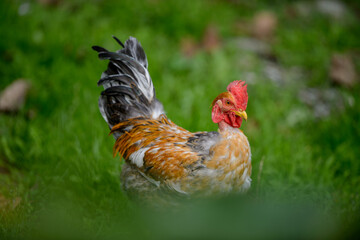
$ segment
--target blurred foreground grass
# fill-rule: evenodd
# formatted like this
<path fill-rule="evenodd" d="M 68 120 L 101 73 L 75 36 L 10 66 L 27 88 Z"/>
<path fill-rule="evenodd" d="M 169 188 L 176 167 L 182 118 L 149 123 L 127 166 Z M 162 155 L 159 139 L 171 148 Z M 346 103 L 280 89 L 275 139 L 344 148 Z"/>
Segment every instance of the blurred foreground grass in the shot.
<path fill-rule="evenodd" d="M 348 2 L 346 12 L 339 20 L 315 11 L 304 15 L 292 13 L 300 2 L 224 1 L 134 1 L 59 1 L 54 5 L 42 4 L 38 1 L 6 1 L 0 2 L 0 56 L 1 90 L 18 77 L 30 80 L 31 89 L 25 105 L 18 114 L 0 116 L 0 237 L 9 238 L 95 238 L 99 239 L 121 237 L 132 238 L 222 238 L 259 237 L 288 238 L 288 236 L 334 238 L 350 236 L 359 219 L 360 201 L 360 110 L 359 84 L 349 88 L 331 85 L 329 78 L 330 59 L 333 53 L 351 52 L 359 71 L 360 32 L 357 3 Z M 149 213 L 130 203 L 121 191 L 119 177 L 122 162 L 112 157 L 113 138 L 108 136 L 108 129 L 98 111 L 97 98 L 101 90 L 95 85 L 106 66 L 91 49 L 91 45 L 99 45 L 114 51 L 119 47 L 110 36 L 115 35 L 124 41 L 129 35 L 138 38 L 147 53 L 150 71 L 159 99 L 163 102 L 168 115 L 174 122 L 191 131 L 216 130 L 216 126 L 211 122 L 209 106 L 214 97 L 235 79 L 247 80 L 249 89 L 248 121 L 242 127 L 252 145 L 253 171 L 253 185 L 248 195 L 203 201 L 174 212 Z M 269 9 L 278 17 L 278 25 L 270 44 L 270 54 L 265 56 L 238 46 L 249 37 L 249 29 L 240 27 L 250 22 L 256 12 Z M 329 102 L 330 114 L 318 118 L 314 112 L 317 102 L 311 108 L 299 98 L 301 91 L 307 91 L 309 87 L 322 91 L 330 89 L 336 93 L 335 103 Z M 181 50 L 185 39 L 201 43 L 205 30 L 209 25 L 215 26 L 221 39 L 220 46 L 210 51 L 197 50 L 186 58 Z M 269 65 L 268 58 L 277 60 Z"/>

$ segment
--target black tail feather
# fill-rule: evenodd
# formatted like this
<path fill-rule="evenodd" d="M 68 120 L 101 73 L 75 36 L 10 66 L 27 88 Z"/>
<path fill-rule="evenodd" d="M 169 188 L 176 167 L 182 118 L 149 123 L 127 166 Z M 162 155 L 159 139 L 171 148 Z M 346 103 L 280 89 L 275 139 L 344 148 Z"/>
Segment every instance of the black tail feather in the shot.
<path fill-rule="evenodd" d="M 115 36 L 113 35 L 112 37 L 117 41 L 119 45 L 120 45 L 124 48 L 125 48 L 124 44 Z"/>
<path fill-rule="evenodd" d="M 124 48 L 116 52 L 111 52 L 99 46 L 93 46 L 92 48 L 99 53 L 99 58 L 110 60 L 107 70 L 103 73 L 101 78 L 98 82 L 98 85 L 102 85 L 105 89 L 101 94 L 99 100 L 99 106 L 102 116 L 111 128 L 116 124 L 130 118 L 139 117 L 156 118 L 164 113 L 162 105 L 155 97 L 155 92 L 152 81 L 147 69 L 148 64 L 145 52 L 138 41 L 134 38 L 130 37 L 124 44 L 117 38 L 113 36 L 113 38 Z"/>
<path fill-rule="evenodd" d="M 92 46 L 92 49 L 100 53 L 101 52 L 108 52 L 108 50 L 106 50 L 106 49 L 99 46 Z"/>

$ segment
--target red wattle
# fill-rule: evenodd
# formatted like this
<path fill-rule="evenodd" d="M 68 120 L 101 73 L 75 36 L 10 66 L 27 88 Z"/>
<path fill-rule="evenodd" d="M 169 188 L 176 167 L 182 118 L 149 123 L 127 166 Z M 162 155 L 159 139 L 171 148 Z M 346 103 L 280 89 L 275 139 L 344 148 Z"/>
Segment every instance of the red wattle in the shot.
<path fill-rule="evenodd" d="M 240 128 L 242 121 L 241 117 L 240 117 L 236 115 L 232 112 L 225 114 L 225 118 L 224 119 L 226 123 L 234 128 Z"/>
<path fill-rule="evenodd" d="M 215 104 L 212 110 L 212 120 L 214 123 L 218 123 L 224 119 L 224 115 L 221 111 L 220 107 L 216 104 Z"/>

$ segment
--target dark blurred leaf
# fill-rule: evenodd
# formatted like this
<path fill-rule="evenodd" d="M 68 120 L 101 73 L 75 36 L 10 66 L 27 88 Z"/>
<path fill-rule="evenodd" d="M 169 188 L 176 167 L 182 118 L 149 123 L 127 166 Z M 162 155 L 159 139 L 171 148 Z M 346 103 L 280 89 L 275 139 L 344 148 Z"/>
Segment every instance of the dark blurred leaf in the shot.
<path fill-rule="evenodd" d="M 56 6 L 57 6 L 64 0 L 38 0 L 36 1 L 42 5 L 47 6 L 53 6 L 51 7 Z"/>

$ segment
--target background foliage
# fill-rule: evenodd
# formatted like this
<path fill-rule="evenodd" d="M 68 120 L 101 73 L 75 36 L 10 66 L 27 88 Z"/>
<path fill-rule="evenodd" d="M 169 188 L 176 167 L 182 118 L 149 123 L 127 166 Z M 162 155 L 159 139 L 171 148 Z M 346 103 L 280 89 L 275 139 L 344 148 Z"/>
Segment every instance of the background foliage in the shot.
<path fill-rule="evenodd" d="M 102 239 L 118 237 L 135 238 L 217 238 L 221 237 L 236 238 L 241 236 L 285 238 L 289 236 L 334 238 L 352 236 L 355 232 L 359 218 L 360 186 L 360 110 L 359 83 L 348 86 L 333 83 L 329 75 L 332 69 L 331 58 L 338 53 L 350 56 L 358 72 L 360 64 L 360 51 L 359 4 L 355 1 L 337 2 L 344 9 L 340 15 L 324 12 L 318 6 L 320 1 L 175 1 L 150 0 L 146 1 L 19 1 L 4 0 L 0 4 L 0 90 L 19 78 L 25 78 L 30 82 L 31 88 L 25 103 L 17 114 L 0 114 L 0 235 L 9 238 L 65 238 L 69 237 Z M 112 157 L 113 138 L 108 136 L 109 131 L 98 110 L 97 99 L 101 89 L 95 85 L 107 63 L 99 61 L 91 46 L 99 45 L 111 50 L 119 49 L 112 34 L 125 41 L 129 35 L 138 38 L 147 53 L 150 71 L 159 99 L 163 102 L 168 115 L 177 124 L 191 131 L 216 130 L 216 126 L 211 122 L 209 105 L 219 92 L 224 90 L 229 82 L 238 79 L 247 80 L 249 93 L 248 120 L 242 127 L 252 146 L 253 182 L 251 191 L 245 196 L 235 196 L 198 202 L 177 211 L 150 212 L 130 203 L 121 191 L 119 179 L 121 160 Z M 255 17 L 265 9 L 276 22 L 268 37 L 253 33 Z"/>

